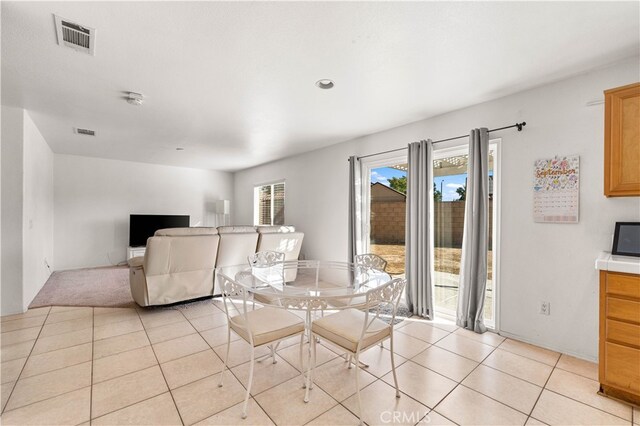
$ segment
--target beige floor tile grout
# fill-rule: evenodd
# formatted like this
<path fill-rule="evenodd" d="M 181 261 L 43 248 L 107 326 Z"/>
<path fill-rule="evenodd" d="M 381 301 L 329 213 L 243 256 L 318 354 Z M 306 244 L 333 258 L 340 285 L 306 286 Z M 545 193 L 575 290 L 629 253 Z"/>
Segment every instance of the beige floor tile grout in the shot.
<path fill-rule="evenodd" d="M 18 320 L 10 320 L 12 321 L 7 321 L 0 323 L 0 333 L 2 334 L 9 333 L 15 331 L 19 331 L 27 329 L 32 328 L 42 327 L 44 325 L 44 321 L 43 323 L 39 325 L 35 325 L 25 326 L 10 330 L 5 330 L 5 326 L 10 324 L 15 321 L 20 321 Z M 27 319 L 38 318 L 42 318 L 42 316 L 38 316 L 40 317 L 36 317 L 24 318 Z"/>
<path fill-rule="evenodd" d="M 512 374 L 498 369 L 489 365 L 483 364 L 485 363 L 479 363 L 483 366 L 490 369 L 506 375 L 523 381 L 527 383 L 535 386 L 539 388 L 544 389 L 544 387 L 523 378 L 516 376 Z M 553 368 L 551 372 L 549 375 L 549 378 L 553 370 Z"/>
<path fill-rule="evenodd" d="M 95 309 L 93 309 L 92 326 L 91 352 L 91 370 L 90 385 L 91 389 L 90 389 L 89 412 L 89 423 L 92 419 L 93 402 L 92 404 L 93 396 L 93 391 L 94 385 L 93 381 L 94 367 L 94 356 L 95 334 Z"/>
<path fill-rule="evenodd" d="M 540 347 L 524 342 L 517 341 L 516 339 L 506 338 L 497 348 L 509 353 L 521 356 L 523 357 L 537 362 L 555 368 L 561 357 L 562 353 L 561 353 L 544 348 Z M 522 343 L 542 349 L 551 352 L 558 354 L 558 357 L 553 365 L 543 362 L 539 360 L 523 354 L 512 351 L 503 347 L 501 347 L 503 343 L 508 342 L 506 341 L 511 340 Z"/>
<path fill-rule="evenodd" d="M 448 352 L 474 362 L 477 363 L 481 364 L 497 349 L 499 348 L 496 347 L 492 347 L 492 350 L 480 361 L 473 359 L 443 347 L 439 346 L 438 347 L 435 343 L 430 346 L 435 346 L 440 349 Z M 474 341 L 470 339 L 466 339 L 472 341 Z M 426 348 L 425 350 L 429 349 L 430 348 Z M 420 353 L 424 352 L 425 351 L 421 351 Z"/>
<path fill-rule="evenodd" d="M 553 366 L 547 364 L 523 354 L 514 352 L 501 347 L 503 342 L 496 346 L 490 345 L 470 338 L 459 333 L 458 335 L 468 340 L 485 345 L 492 348 L 490 352 L 479 362 L 475 360 L 459 354 L 445 348 L 437 347 L 452 354 L 474 361 L 477 365 L 466 375 L 460 381 L 454 380 L 456 383 L 453 389 L 441 398 L 432 408 L 419 401 L 402 391 L 402 384 L 400 384 L 400 388 L 403 398 L 408 398 L 430 409 L 427 413 L 418 423 L 419 424 L 433 412 L 438 412 L 437 407 L 454 391 L 460 386 L 478 393 L 517 412 L 524 414 L 526 417 L 526 421 L 533 419 L 532 414 L 539 401 L 543 391 L 545 390 L 561 396 L 585 406 L 590 407 L 604 413 L 626 420 L 618 415 L 609 412 L 605 410 L 591 405 L 587 403 L 547 388 L 551 376 L 556 369 L 592 380 L 594 380 L 581 374 L 558 367 L 562 354 L 559 355 Z M 533 383 L 532 384 L 541 389 L 539 394 L 531 410 L 528 414 L 521 411 L 506 404 L 501 401 L 462 384 L 463 381 L 477 370 L 480 365 L 518 379 L 530 383 L 530 382 L 521 378 L 484 364 L 488 357 L 494 353 L 496 349 L 500 349 L 515 355 L 552 367 L 544 385 L 541 387 Z M 140 310 L 135 309 L 138 319 L 142 322 L 142 326 L 149 343 L 142 347 L 150 346 L 153 352 L 158 367 L 159 367 L 169 393 L 171 395 L 174 406 L 180 417 L 182 423 L 184 424 L 184 421 L 173 396 L 173 391 L 211 377 L 221 373 L 220 372 L 212 374 L 189 383 L 172 390 L 170 389 L 160 363 L 155 352 L 155 344 L 151 343 L 148 335 L 148 331 L 158 327 L 166 326 L 174 323 L 178 321 L 147 328 L 142 321 Z M 40 337 L 49 315 L 53 307 L 49 307 L 48 311 L 44 314 L 31 317 L 33 318 L 45 316 L 45 319 L 42 325 L 38 327 L 26 327 L 29 328 L 40 328 L 25 362 L 19 374 L 10 391 L 5 405 L 1 407 L 3 412 L 11 397 L 19 381 L 25 379 L 22 377 L 26 364 L 33 355 L 33 351 Z M 97 360 L 94 359 L 95 349 L 95 329 L 96 325 L 95 322 L 96 316 L 108 314 L 112 312 L 105 312 L 98 314 L 93 308 L 91 317 L 92 325 L 92 337 L 91 341 L 92 345 L 91 350 L 91 386 L 90 393 L 91 397 L 89 402 L 90 406 L 90 420 L 93 415 L 92 406 L 93 386 L 95 385 L 93 382 L 94 364 Z M 273 420 L 265 408 L 257 401 L 256 397 L 290 380 L 298 379 L 300 375 L 305 374 L 304 370 L 296 368 L 294 364 L 286 359 L 279 355 L 279 362 L 283 362 L 300 373 L 295 377 L 274 385 L 262 390 L 257 394 L 252 394 L 250 397 L 253 401 L 267 416 L 273 423 Z M 309 421 L 310 422 L 325 414 L 329 411 L 334 409 L 336 406 L 340 406 L 357 417 L 357 413 L 354 413 L 341 402 L 337 400 L 321 386 L 316 383 L 313 385 L 330 397 L 335 404 Z M 202 334 L 213 329 L 224 327 L 228 327 L 228 325 L 221 325 L 219 326 L 204 330 L 196 330 L 195 333 L 189 333 L 192 334 L 197 334 L 207 343 L 208 349 L 205 351 L 212 350 L 217 357 L 221 358 L 215 351 L 216 348 L 226 347 L 227 342 L 214 347 L 204 338 Z M 438 329 L 447 332 L 441 338 L 436 340 L 432 343 L 408 333 L 402 333 L 401 328 L 394 330 L 427 343 L 430 345 L 426 350 L 442 340 L 455 333 L 456 330 L 451 331 L 438 328 Z M 181 313 L 181 322 L 183 317 L 192 327 L 193 325 L 191 321 L 213 314 L 211 312 L 191 318 L 187 318 L 182 309 L 178 309 L 174 307 L 170 309 L 175 310 Z M 379 381 L 380 381 L 389 386 L 393 386 L 382 379 L 383 375 L 380 377 L 373 375 L 374 379 L 375 380 L 362 388 L 361 391 Z M 153 396 L 126 406 L 120 407 L 118 409 L 102 415 L 100 417 L 131 406 L 148 400 L 157 397 L 158 395 Z M 422 367 L 427 369 L 441 376 L 447 377 L 413 360 L 424 351 L 422 351 L 411 358 L 406 360 L 416 363 Z M 69 393 L 77 391 L 78 389 L 71 391 L 62 393 L 43 400 L 34 402 L 21 407 L 22 408 Z M 88 343 L 88 342 L 70 346 L 69 347 L 45 351 L 38 355 L 44 354 L 60 350 L 67 349 Z M 226 368 L 230 371 L 224 373 L 230 373 L 240 384 L 246 391 L 246 387 L 242 383 L 237 375 L 228 367 Z M 333 357 L 326 361 L 317 365 L 316 368 L 320 368 L 327 363 L 334 361 L 337 357 Z M 211 417 L 231 407 L 226 407 L 212 414 L 207 415 L 205 418 Z M 339 356 L 341 355 L 333 348 L 323 344 L 324 347 Z M 223 314 L 226 313 L 220 307 L 210 302 L 212 306 Z M 113 356 L 139 349 L 141 348 L 135 348 L 114 354 L 108 356 Z M 233 367 L 238 372 L 237 367 L 245 366 L 251 361 L 248 361 Z M 139 332 L 140 330 L 135 331 L 112 337 L 119 337 L 125 335 Z M 41 374 L 45 374 L 60 369 L 56 369 L 35 375 L 30 377 L 36 377 Z M 292 343 L 291 345 L 279 349 L 284 350 L 300 343 Z M 106 326 L 120 322 L 121 321 L 115 321 L 113 322 L 109 322 L 101 326 Z M 54 336 L 60 336 L 77 331 L 76 329 L 74 331 L 62 333 Z M 631 424 L 633 424 L 635 414 L 632 410 L 631 420 Z M 346 397 L 342 402 L 346 401 L 354 395 L 355 393 Z M 60 323 L 67 321 L 77 320 L 79 318 L 73 318 L 68 320 L 57 322 Z M 177 360 L 190 356 L 195 354 L 190 354 L 175 359 Z M 371 374 L 365 367 L 363 371 Z M 61 367 L 66 369 L 72 365 Z M 11 331 L 25 330 L 23 329 L 18 329 Z M 126 318 L 121 320 L 123 321 L 131 318 Z M 383 348 L 388 352 L 389 348 Z M 13 320 L 18 320 L 22 318 L 16 318 Z M 433 327 L 437 326 L 427 323 Z M 176 360 L 167 361 L 168 363 Z M 173 338 L 167 341 L 175 340 Z M 116 378 L 116 377 L 108 379 L 110 380 Z M 205 420 L 203 418 L 197 421 Z M 101 339 L 97 341 L 105 340 L 106 339 Z M 159 342 L 156 344 L 163 343 L 165 342 Z M 122 378 L 123 375 L 117 376 Z M 122 308 L 126 310 L 130 308 Z M 126 374 L 131 374 L 136 372 L 128 373 Z M 184 337 L 185 336 L 181 336 L 177 338 Z M 24 342 L 17 342 L 18 344 Z M 199 351 L 199 353 L 204 351 Z"/>
<path fill-rule="evenodd" d="M 42 329 L 44 325 L 43 323 L 43 325 L 32 327 L 28 327 L 16 330 L 7 331 L 3 331 L 1 334 L 3 335 L 9 333 L 17 332 L 25 330 L 38 328 Z M 6 345 L 3 347 L 9 346 L 11 346 L 10 345 Z M 15 342 L 18 343 L 23 343 L 21 342 Z M 14 343 L 10 344 L 12 345 L 16 343 Z M 27 339 L 30 340 L 32 339 Z"/>
<path fill-rule="evenodd" d="M 504 340 L 499 343 L 499 344 L 494 346 L 494 345 L 477 340 L 469 337 L 463 334 L 459 334 L 455 331 L 462 330 L 466 330 L 460 327 L 454 331 L 449 333 L 463 338 L 495 348 L 497 348 L 508 339 L 504 336 L 502 336 L 498 333 L 490 331 L 487 330 L 485 333 L 490 333 L 494 334 L 503 338 Z"/>
<path fill-rule="evenodd" d="M 37 356 L 61 350 L 68 349 L 79 346 L 84 345 L 88 343 L 92 343 L 93 339 L 92 338 L 92 342 L 86 342 L 72 345 L 61 348 L 53 349 L 38 353 L 33 355 L 34 357 Z M 48 336 L 44 338 L 51 337 L 56 337 L 61 336 L 68 333 L 64 333 L 63 334 L 52 336 Z M 81 330 L 75 330 L 77 331 L 68 332 L 71 333 L 79 331 L 83 331 Z M 38 343 L 36 342 L 35 341 L 34 346 L 35 348 L 35 343 Z"/>
<path fill-rule="evenodd" d="M 557 394 L 565 397 L 574 401 L 598 410 L 608 414 L 613 415 L 619 418 L 622 418 L 604 410 L 592 406 L 581 401 L 576 400 L 570 397 L 551 390 L 546 387 L 551 376 L 556 368 L 564 371 L 566 370 L 556 367 L 560 359 L 560 355 L 558 358 L 554 366 L 549 365 L 523 355 L 512 352 L 497 346 L 490 354 L 485 357 L 481 363 L 477 366 L 455 386 L 450 393 L 454 391 L 458 386 L 462 386 L 468 389 L 470 389 L 483 395 L 510 408 L 515 410 L 526 415 L 528 420 L 535 408 L 543 391 L 546 390 Z M 490 396 L 486 395 L 480 391 L 470 388 L 469 388 L 461 383 L 480 366 L 479 365 L 490 368 L 494 370 L 534 385 L 541 389 L 541 390 L 531 410 L 528 414 L 517 409 L 509 406 L 498 400 Z M 553 368 L 551 371 L 545 382 L 544 386 L 541 387 L 524 379 L 494 368 L 483 363 L 496 349 L 500 349 L 513 354 L 535 361 L 539 363 Z M 447 393 L 436 406 L 440 404 L 448 395 Z M 437 409 L 434 406 L 433 410 Z M 445 350 L 447 349 L 441 348 Z M 454 352 L 448 351 L 454 353 Z"/>
<path fill-rule="evenodd" d="M 571 397 L 545 387 L 542 389 L 563 397 L 569 399 L 582 405 L 584 405 L 612 416 L 619 418 L 623 420 L 628 421 L 629 420 L 615 414 L 589 404 Z M 619 402 L 630 407 L 632 411 L 631 422 L 633 422 L 633 406 L 629 405 L 617 400 Z M 537 400 L 536 403 L 537 406 Z M 607 397 L 602 397 L 605 398 Z M 534 407 L 535 409 L 535 404 Z"/>
<path fill-rule="evenodd" d="M 49 310 L 42 314 L 38 315 L 28 316 L 24 316 L 16 318 L 7 318 L 16 315 L 22 315 L 26 314 L 26 312 L 21 314 L 13 314 L 7 315 L 3 317 L 0 317 L 0 324 L 5 323 L 6 323 L 17 320 L 32 318 L 38 318 L 43 316 L 47 316 L 49 312 L 52 309 L 49 306 Z"/>
<path fill-rule="evenodd" d="M 7 413 L 23 409 L 27 407 L 47 401 L 61 396 L 80 391 L 81 390 L 86 389 L 92 387 L 90 384 L 89 386 L 85 386 L 80 388 L 64 392 L 36 401 L 17 407 L 11 410 L 6 411 Z M 87 422 L 83 422 L 81 424 L 85 423 Z"/>
<path fill-rule="evenodd" d="M 102 357 L 94 360 L 100 360 L 120 355 L 126 353 L 145 348 L 153 345 L 150 343 L 143 346 L 134 348 L 133 349 L 129 349 Z M 113 337 L 118 337 L 126 335 L 140 332 L 142 330 L 138 330 L 138 331 L 121 335 L 115 336 Z"/>
<path fill-rule="evenodd" d="M 554 369 L 562 370 L 562 371 L 576 375 L 590 380 L 595 380 L 590 377 L 567 369 L 566 368 L 558 367 L 556 363 L 556 367 Z"/>
<path fill-rule="evenodd" d="M 556 361 L 556 362 L 548 376 L 543 387 L 542 388 L 543 390 L 541 391 L 532 407 L 530 412 L 527 417 L 527 421 L 528 421 L 536 407 L 539 401 L 542 394 L 546 388 L 547 385 L 552 375 L 554 370 L 558 363 L 560 359 L 560 355 Z"/>
<path fill-rule="evenodd" d="M 157 364 L 150 366 L 138 369 L 139 370 L 131 371 L 126 373 L 113 376 L 107 379 L 101 380 L 97 382 L 93 382 L 93 367 L 92 370 L 92 386 L 107 382 L 111 380 L 119 378 L 151 368 L 155 366 L 161 367 L 161 364 Z M 139 348 L 136 348 L 118 353 L 119 354 L 110 355 L 109 357 L 114 356 L 137 350 L 143 349 L 151 346 L 147 345 Z M 97 359 L 102 360 L 108 357 L 105 357 Z M 93 359 L 93 362 L 98 361 Z M 156 360 L 157 363 L 157 357 Z M 172 361 L 167 361 L 170 362 Z"/>
<path fill-rule="evenodd" d="M 497 350 L 497 347 L 493 347 L 492 351 L 480 362 L 466 375 L 459 381 L 457 383 L 455 387 L 445 395 L 440 400 L 431 410 L 436 410 L 439 405 L 453 392 L 460 386 L 461 386 L 463 381 L 473 373 L 486 359 Z M 499 401 L 497 401 L 509 408 L 512 408 L 507 405 Z M 478 391 L 472 390 L 476 393 Z M 450 351 L 448 352 L 455 353 Z M 445 350 L 447 349 L 441 348 Z M 462 355 L 456 354 L 460 356 Z M 485 396 L 487 395 L 482 395 Z"/>
<path fill-rule="evenodd" d="M 409 358 L 411 359 L 407 359 L 407 363 L 410 362 L 420 367 L 428 370 L 428 371 L 448 380 L 455 382 L 456 386 L 462 382 L 457 382 L 457 381 L 446 376 L 438 372 L 418 363 L 418 362 L 414 361 L 413 358 Z M 391 385 L 391 383 L 385 381 L 385 383 Z M 396 371 L 397 369 L 401 366 L 396 366 Z M 383 377 L 379 378 L 384 381 Z M 384 375 L 386 376 L 388 373 Z M 403 365 L 405 364 L 400 364 Z"/>
<path fill-rule="evenodd" d="M 435 412 L 442 417 L 448 420 L 454 424 L 457 425 L 459 424 L 457 423 L 451 419 L 439 413 L 434 409 L 430 409 L 432 410 L 418 422 L 413 426 L 418 426 L 423 425 L 422 421 L 432 413 Z"/>
<path fill-rule="evenodd" d="M 70 321 L 76 321 L 84 317 L 80 317 L 78 318 L 73 318 L 60 321 L 53 323 L 46 323 L 46 318 L 44 323 L 40 326 L 32 327 L 27 327 L 22 329 L 7 331 L 7 333 L 14 331 L 18 331 L 25 330 L 28 328 L 38 328 L 38 327 L 42 330 L 45 326 L 48 326 L 56 324 L 61 324 Z M 51 337 L 63 336 L 63 335 L 79 331 L 81 329 L 77 330 L 68 331 L 50 336 L 45 336 L 46 338 Z M 86 317 L 91 316 L 93 322 L 94 315 L 86 315 Z M 48 318 L 50 311 L 46 314 L 47 318 Z M 37 340 L 40 336 L 40 332 L 36 339 Z M 2 334 L 6 333 L 3 330 Z M 107 325 L 112 324 L 112 323 L 108 323 Z M 68 312 L 67 310 L 62 312 Z M 95 326 L 95 322 L 94 324 L 91 326 Z M 21 341 L 17 343 L 22 343 Z M 72 346 L 77 346 L 76 344 Z M 45 353 L 51 351 L 46 351 Z M 119 322 L 117 321 L 113 323 Z M 45 315 L 40 315 L 43 316 Z M 12 345 L 7 345 L 10 346 Z"/>
<path fill-rule="evenodd" d="M 342 402 L 338 401 L 338 405 L 340 405 L 357 418 L 359 417 L 358 413 L 356 413 L 350 409 L 344 404 L 343 403 L 356 394 L 354 393 L 348 397 Z M 376 377 L 376 380 L 368 384 L 360 389 L 361 392 L 365 390 L 367 388 L 375 384 L 376 382 L 381 381 L 386 384 L 388 384 L 381 379 Z M 408 395 L 401 391 L 402 395 L 410 398 L 411 399 L 428 408 L 430 408 L 420 402 L 408 396 Z M 326 413 L 326 410 L 325 412 L 320 414 L 321 415 L 316 417 L 316 418 Z M 335 400 L 330 394 L 329 396 Z M 329 408 L 332 409 L 336 406 Z M 325 393 L 327 393 L 326 390 Z M 364 420 L 363 423 L 365 423 Z M 361 367 L 356 367 L 359 368 Z"/>
<path fill-rule="evenodd" d="M 130 404 L 125 405 L 117 409 L 104 413 L 97 417 L 91 419 L 91 424 L 95 420 L 99 419 L 103 417 L 114 413 L 119 411 L 133 406 L 150 400 L 152 399 L 170 392 L 169 390 L 166 391 L 156 395 L 151 396 Z M 80 424 L 83 424 L 87 422 L 84 422 Z M 176 407 L 176 411 L 177 409 L 177 405 Z M 184 421 L 182 424 L 184 425 Z M 174 404 L 175 406 L 175 401 Z"/>
<path fill-rule="evenodd" d="M 47 312 L 47 318 L 45 318 L 45 321 L 41 327 L 40 325 L 40 330 L 37 335 L 35 341 L 30 350 L 17 378 L 16 379 L 11 389 L 9 396 L 6 401 L 6 402 L 0 411 L 3 413 L 5 408 L 8 404 L 18 383 L 20 379 L 28 361 L 31 355 L 44 326 L 48 317 L 50 310 L 51 312 L 51 306 Z"/>
<path fill-rule="evenodd" d="M 62 370 L 66 368 L 71 367 L 89 362 L 92 360 L 90 359 L 88 360 L 82 361 L 71 364 L 66 365 L 62 367 L 49 370 L 36 374 L 30 376 L 24 377 L 24 379 L 37 377 L 46 374 Z M 71 346 L 74 347 L 88 344 L 89 342 L 79 345 Z M 56 351 L 69 349 L 70 348 L 62 348 L 64 349 L 60 349 L 56 350 Z M 43 353 L 44 354 L 50 353 L 55 351 L 51 351 Z M 32 358 L 30 357 L 32 356 L 28 356 L 27 361 Z M 36 356 L 43 355 L 41 354 L 37 354 Z M 26 367 L 26 363 L 25 361 L 25 365 Z"/>
<path fill-rule="evenodd" d="M 395 333 L 399 332 L 403 334 L 417 339 L 430 344 L 432 345 L 447 337 L 452 334 L 454 334 L 454 332 L 450 332 L 436 327 L 429 324 L 426 325 L 428 325 L 446 333 L 447 334 L 438 339 L 434 342 L 433 343 L 424 339 L 402 331 L 406 326 L 402 327 L 400 327 L 394 330 Z M 470 339 L 466 338 L 469 340 L 473 340 L 474 339 Z M 460 337 L 465 337 L 466 339 L 465 335 Z M 477 342 L 480 343 L 482 342 Z"/>
<path fill-rule="evenodd" d="M 511 406 L 502 401 L 484 393 L 482 391 L 474 389 L 461 383 L 459 383 L 456 387 L 456 388 L 460 386 L 480 394 L 507 407 L 520 413 L 525 415 L 528 419 L 529 415 L 527 412 L 523 411 Z M 540 393 L 538 396 L 538 398 L 544 389 L 545 388 L 540 388 Z M 535 403 L 534 406 L 532 407 L 535 407 Z"/>
<path fill-rule="evenodd" d="M 159 369 L 164 381 L 168 391 L 171 397 L 176 411 L 179 417 L 182 424 L 185 425 L 185 423 L 179 410 L 172 392 L 164 373 L 160 365 L 160 363 L 154 348 L 151 343 L 151 348 L 157 363 Z M 150 343 L 150 340 L 146 329 L 143 322 L 143 329 L 148 340 Z M 136 310 L 141 322 L 142 322 L 139 311 Z M 117 410 L 119 410 L 126 407 L 122 407 Z M 137 403 L 141 401 L 135 402 Z"/>
<path fill-rule="evenodd" d="M 120 337 L 131 334 L 137 333 L 144 330 L 134 330 L 136 331 L 132 331 L 125 333 L 107 337 L 105 338 L 94 340 L 94 342 L 100 342 L 108 339 Z"/>

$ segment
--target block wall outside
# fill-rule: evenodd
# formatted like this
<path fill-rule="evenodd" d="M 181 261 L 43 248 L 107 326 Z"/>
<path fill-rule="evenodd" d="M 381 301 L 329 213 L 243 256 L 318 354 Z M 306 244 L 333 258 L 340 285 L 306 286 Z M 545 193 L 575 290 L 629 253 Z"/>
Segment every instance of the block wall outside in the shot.
<path fill-rule="evenodd" d="M 371 202 L 371 242 L 377 244 L 405 244 L 405 225 L 406 201 L 375 201 Z M 462 244 L 464 221 L 465 201 L 454 201 L 450 202 L 434 202 L 434 222 L 436 230 L 434 234 L 434 243 L 436 247 L 447 247 L 460 248 Z M 492 245 L 492 203 L 489 203 L 489 249 Z"/>
<path fill-rule="evenodd" d="M 405 240 L 405 225 L 406 203 L 403 199 L 402 201 L 372 201 L 371 208 L 370 234 L 372 243 L 381 244 L 404 244 Z"/>

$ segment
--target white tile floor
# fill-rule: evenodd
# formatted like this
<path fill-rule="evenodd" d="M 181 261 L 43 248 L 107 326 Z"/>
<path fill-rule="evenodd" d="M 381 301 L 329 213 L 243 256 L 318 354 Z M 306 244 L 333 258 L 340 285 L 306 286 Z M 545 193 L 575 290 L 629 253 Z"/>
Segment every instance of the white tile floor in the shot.
<path fill-rule="evenodd" d="M 2 318 L 1 379 L 2 423 L 6 425 L 35 424 L 186 424 L 284 424 L 337 425 L 356 424 L 355 374 L 361 375 L 363 418 L 367 424 L 595 424 L 640 424 L 640 410 L 598 395 L 597 365 L 490 333 L 478 335 L 443 322 L 437 323 L 408 319 L 396 326 L 396 363 L 402 398 L 396 400 L 388 348 L 373 347 L 361 357 L 370 366 L 364 370 L 348 369 L 337 348 L 320 345 L 315 385 L 309 404 L 304 403 L 296 337 L 281 344 L 276 365 L 267 360 L 257 364 L 248 419 L 242 420 L 240 414 L 248 372 L 249 346 L 234 334 L 229 362 L 231 370 L 222 389 L 217 386 L 226 344 L 226 318 L 218 301 L 209 301 L 161 310 L 63 307 L 33 309 L 24 314 Z"/>

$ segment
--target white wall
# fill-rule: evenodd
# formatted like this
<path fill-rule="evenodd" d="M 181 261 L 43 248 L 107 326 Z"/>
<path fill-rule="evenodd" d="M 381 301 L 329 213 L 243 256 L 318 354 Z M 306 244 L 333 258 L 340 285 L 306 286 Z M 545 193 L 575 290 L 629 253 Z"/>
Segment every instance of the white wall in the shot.
<path fill-rule="evenodd" d="M 125 261 L 129 232 L 129 215 L 133 213 L 144 214 L 190 214 L 192 226 L 217 226 L 213 212 L 215 201 L 221 199 L 233 199 L 233 177 L 231 173 L 67 155 L 54 154 L 54 238 L 56 270 L 110 265 Z"/>
<path fill-rule="evenodd" d="M 2 106 L 2 233 L 2 266 L 1 277 L 2 281 L 1 308 L 2 316 L 25 311 L 30 303 L 49 277 L 50 272 L 44 264 L 44 259 L 53 260 L 53 153 L 26 111 L 22 109 Z"/>
<path fill-rule="evenodd" d="M 23 244 L 23 305 L 25 310 L 49 277 L 54 267 L 53 261 L 54 211 L 54 203 L 53 170 L 54 154 L 26 110 L 24 116 L 24 159 L 23 182 L 23 216 L 22 220 Z M 45 261 L 49 264 L 51 270 L 46 266 Z"/>
<path fill-rule="evenodd" d="M 2 218 L 1 227 L 1 261 L 2 265 L 1 276 L 1 304 L 0 308 L 2 315 L 22 312 L 23 305 L 22 292 L 22 246 L 23 176 L 23 109 L 1 106 L 1 132 L 2 142 L 0 156 L 2 176 L 1 185 L 1 214 Z"/>
<path fill-rule="evenodd" d="M 405 146 L 409 142 L 429 138 L 434 140 L 463 134 L 473 127 L 499 127 L 521 121 L 528 122 L 524 132 L 510 130 L 491 136 L 502 138 L 502 179 L 500 323 L 501 332 L 546 347 L 592 360 L 597 359 L 598 317 L 598 276 L 594 268 L 594 260 L 600 251 L 610 249 L 614 221 L 640 220 L 640 201 L 638 197 L 606 199 L 603 195 L 603 123 L 604 105 L 586 106 L 587 102 L 603 98 L 602 90 L 638 81 L 640 76 L 638 57 L 568 79 L 475 106 L 339 144 L 320 150 L 235 173 L 235 223 L 252 223 L 253 185 L 280 179 L 286 179 L 285 223 L 295 225 L 306 234 L 303 250 L 308 258 L 346 260 L 347 247 L 348 155 L 362 155 Z M 580 224 L 534 224 L 532 217 L 532 169 L 535 159 L 570 154 L 580 154 Z M 538 315 L 538 303 L 544 300 L 551 302 L 551 316 Z"/>

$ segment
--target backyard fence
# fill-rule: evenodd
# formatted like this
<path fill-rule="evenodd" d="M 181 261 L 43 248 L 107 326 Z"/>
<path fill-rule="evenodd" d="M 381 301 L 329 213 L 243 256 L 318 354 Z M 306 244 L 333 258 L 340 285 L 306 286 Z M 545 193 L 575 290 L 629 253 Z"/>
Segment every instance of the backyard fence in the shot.
<path fill-rule="evenodd" d="M 372 197 L 371 206 L 370 237 L 373 244 L 405 244 L 405 230 L 406 200 L 377 200 Z M 434 238 L 435 247 L 443 247 L 460 248 L 462 244 L 465 202 L 460 201 L 434 202 L 434 223 L 435 227 Z M 489 202 L 489 249 L 492 249 L 492 225 L 493 205 Z"/>

